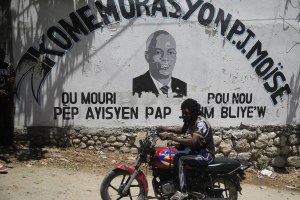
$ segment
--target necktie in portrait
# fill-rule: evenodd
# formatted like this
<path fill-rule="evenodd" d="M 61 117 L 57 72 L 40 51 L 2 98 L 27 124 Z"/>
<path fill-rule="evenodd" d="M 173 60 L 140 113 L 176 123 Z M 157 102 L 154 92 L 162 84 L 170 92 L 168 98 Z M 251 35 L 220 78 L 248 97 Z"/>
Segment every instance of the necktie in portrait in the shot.
<path fill-rule="evenodd" d="M 160 89 L 163 93 L 163 95 L 164 93 L 167 97 L 168 95 L 169 86 L 166 85 L 160 88 Z"/>

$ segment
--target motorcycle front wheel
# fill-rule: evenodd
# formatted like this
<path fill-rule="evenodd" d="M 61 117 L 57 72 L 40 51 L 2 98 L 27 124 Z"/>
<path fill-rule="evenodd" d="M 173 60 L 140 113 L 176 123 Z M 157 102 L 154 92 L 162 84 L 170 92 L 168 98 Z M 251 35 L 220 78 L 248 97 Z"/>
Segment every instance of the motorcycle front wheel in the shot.
<path fill-rule="evenodd" d="M 141 181 L 136 178 L 132 183 L 126 195 L 122 194 L 122 192 L 125 186 L 127 181 L 131 178 L 129 172 L 121 170 L 117 170 L 115 171 L 111 171 L 111 172 L 107 174 L 102 183 L 100 189 L 100 193 L 102 200 L 117 200 L 121 199 L 127 200 L 125 199 L 134 200 L 145 200 L 146 198 L 146 194 L 145 190 Z"/>

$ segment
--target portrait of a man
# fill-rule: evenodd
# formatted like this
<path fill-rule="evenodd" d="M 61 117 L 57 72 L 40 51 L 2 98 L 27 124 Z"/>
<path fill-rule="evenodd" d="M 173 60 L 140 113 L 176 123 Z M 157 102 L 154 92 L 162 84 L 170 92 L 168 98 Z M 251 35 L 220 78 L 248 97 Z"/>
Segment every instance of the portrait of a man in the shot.
<path fill-rule="evenodd" d="M 163 30 L 159 30 L 151 34 L 148 38 L 146 44 L 145 58 L 149 66 L 149 70 L 145 73 L 133 79 L 133 96 L 138 95 L 138 97 L 142 97 L 142 93 L 152 93 L 156 95 L 157 98 L 160 95 L 164 95 L 169 98 L 178 97 L 182 97 L 187 95 L 187 84 L 179 79 L 172 77 L 172 73 L 175 67 L 177 54 L 176 49 L 176 43 L 174 37 L 168 32 Z"/>

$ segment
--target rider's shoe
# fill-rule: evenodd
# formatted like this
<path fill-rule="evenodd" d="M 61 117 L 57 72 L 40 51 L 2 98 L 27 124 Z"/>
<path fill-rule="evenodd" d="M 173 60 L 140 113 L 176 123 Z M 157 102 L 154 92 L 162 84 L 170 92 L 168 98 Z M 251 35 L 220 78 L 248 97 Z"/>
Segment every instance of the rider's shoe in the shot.
<path fill-rule="evenodd" d="M 172 200 L 180 200 L 184 199 L 188 197 L 188 194 L 186 193 L 182 193 L 179 191 L 178 191 L 169 199 Z"/>

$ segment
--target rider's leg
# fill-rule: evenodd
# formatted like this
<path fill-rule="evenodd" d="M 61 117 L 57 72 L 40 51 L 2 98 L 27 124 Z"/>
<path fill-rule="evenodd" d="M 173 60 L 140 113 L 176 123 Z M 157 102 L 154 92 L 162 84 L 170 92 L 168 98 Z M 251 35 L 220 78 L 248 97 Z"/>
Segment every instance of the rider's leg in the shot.
<path fill-rule="evenodd" d="M 186 175 L 184 167 L 185 164 L 198 165 L 206 165 L 212 162 L 213 161 L 213 157 L 208 153 L 204 152 L 196 155 L 194 154 L 181 155 L 178 159 L 178 175 L 180 184 L 180 188 L 183 193 L 185 193 L 187 192 L 186 179 Z"/>

